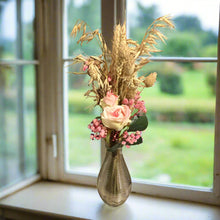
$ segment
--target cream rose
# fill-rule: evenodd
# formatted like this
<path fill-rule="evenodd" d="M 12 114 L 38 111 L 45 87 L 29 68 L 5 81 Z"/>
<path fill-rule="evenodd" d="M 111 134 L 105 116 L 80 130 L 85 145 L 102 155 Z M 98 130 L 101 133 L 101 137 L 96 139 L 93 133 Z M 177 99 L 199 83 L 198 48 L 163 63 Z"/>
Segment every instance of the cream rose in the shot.
<path fill-rule="evenodd" d="M 109 91 L 108 93 L 107 91 L 107 95 L 101 100 L 100 105 L 103 107 L 101 108 L 105 108 L 107 106 L 111 106 L 109 107 L 116 106 L 118 103 L 118 96 L 114 94 Z"/>
<path fill-rule="evenodd" d="M 107 127 L 111 129 L 116 129 L 114 130 L 119 131 L 129 123 L 131 121 L 129 120 L 131 113 L 131 111 L 127 105 L 116 105 L 118 106 L 109 107 L 105 107 L 104 110 L 101 115 L 102 123 Z"/>

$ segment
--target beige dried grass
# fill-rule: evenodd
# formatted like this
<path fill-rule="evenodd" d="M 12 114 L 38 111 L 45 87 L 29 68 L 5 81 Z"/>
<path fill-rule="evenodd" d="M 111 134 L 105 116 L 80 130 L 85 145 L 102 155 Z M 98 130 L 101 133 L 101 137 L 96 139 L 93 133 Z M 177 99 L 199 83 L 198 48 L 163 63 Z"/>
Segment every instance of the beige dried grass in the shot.
<path fill-rule="evenodd" d="M 134 97 L 138 89 L 152 86 L 156 80 L 156 73 L 152 73 L 148 76 L 137 77 L 137 72 L 145 65 L 150 62 L 149 58 L 152 53 L 161 52 L 156 47 L 158 41 L 161 41 L 165 43 L 166 37 L 160 30 L 162 28 L 175 28 L 169 16 L 164 16 L 155 20 L 148 28 L 140 44 L 132 39 L 127 39 L 126 34 L 126 28 L 125 24 L 121 25 L 120 24 L 115 26 L 112 44 L 112 50 L 109 51 L 102 35 L 98 30 L 87 32 L 89 26 L 83 21 L 77 21 L 71 33 L 74 38 L 82 30 L 82 34 L 77 43 L 80 44 L 87 43 L 94 39 L 97 40 L 102 51 L 102 54 L 98 57 L 93 56 L 87 57 L 80 55 L 74 58 L 72 64 L 81 63 L 88 66 L 87 72 L 75 73 L 73 74 L 88 74 L 90 78 L 89 84 L 92 88 L 85 93 L 85 97 L 91 97 L 95 100 L 95 105 L 99 104 L 101 99 L 106 95 L 107 91 L 111 91 L 115 94 L 119 96 L 119 104 L 126 98 L 130 99 Z M 109 57 L 110 59 L 110 65 L 109 62 Z"/>

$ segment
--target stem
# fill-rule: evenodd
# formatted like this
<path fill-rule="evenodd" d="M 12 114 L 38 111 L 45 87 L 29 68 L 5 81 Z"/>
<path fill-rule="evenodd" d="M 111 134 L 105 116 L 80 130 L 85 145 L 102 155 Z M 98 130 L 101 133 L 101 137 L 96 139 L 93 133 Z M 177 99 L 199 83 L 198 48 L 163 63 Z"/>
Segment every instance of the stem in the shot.
<path fill-rule="evenodd" d="M 110 146 L 111 132 L 111 130 L 108 130 L 106 138 L 106 141 L 107 147 L 111 147 Z"/>
<path fill-rule="evenodd" d="M 134 118 L 134 116 L 139 112 L 137 111 L 139 110 L 135 109 L 132 114 L 130 118 L 130 119 Z"/>

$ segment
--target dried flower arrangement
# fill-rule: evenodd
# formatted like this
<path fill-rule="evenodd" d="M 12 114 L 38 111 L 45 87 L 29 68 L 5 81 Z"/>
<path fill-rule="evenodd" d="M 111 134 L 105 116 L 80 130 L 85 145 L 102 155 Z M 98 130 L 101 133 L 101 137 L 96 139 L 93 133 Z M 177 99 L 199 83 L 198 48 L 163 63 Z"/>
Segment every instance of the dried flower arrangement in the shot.
<path fill-rule="evenodd" d="M 156 47 L 158 40 L 165 42 L 166 38 L 159 30 L 161 28 L 175 28 L 169 16 L 164 16 L 155 20 L 148 28 L 140 44 L 137 42 L 126 37 L 126 26 L 120 24 L 115 26 L 111 52 L 108 48 L 102 35 L 98 30 L 87 32 L 88 25 L 83 21 L 77 21 L 72 31 L 72 36 L 76 37 L 77 34 L 82 31 L 82 35 L 77 42 L 79 44 L 87 43 L 96 38 L 102 51 L 101 56 L 95 56 L 85 57 L 81 55 L 75 57 L 72 64 L 81 63 L 83 64 L 82 72 L 74 72 L 74 74 L 89 74 L 90 80 L 88 84 L 90 88 L 84 96 L 93 98 L 95 105 L 101 106 L 102 110 L 101 116 L 94 119 L 87 127 L 92 131 L 90 136 L 91 140 L 105 138 L 107 150 L 112 151 L 124 146 L 128 147 L 142 143 L 141 132 L 147 128 L 148 122 L 146 115 L 146 111 L 145 104 L 140 95 L 144 88 L 152 87 L 156 81 L 157 73 L 151 73 L 146 76 L 142 76 L 138 77 L 138 71 L 145 65 L 150 62 L 149 58 L 151 53 L 160 52 Z"/>

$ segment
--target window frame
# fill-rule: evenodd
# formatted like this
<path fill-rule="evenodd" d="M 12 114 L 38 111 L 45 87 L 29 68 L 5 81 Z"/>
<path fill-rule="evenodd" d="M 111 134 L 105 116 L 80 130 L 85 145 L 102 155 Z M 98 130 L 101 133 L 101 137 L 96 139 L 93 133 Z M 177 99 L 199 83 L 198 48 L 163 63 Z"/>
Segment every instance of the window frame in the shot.
<path fill-rule="evenodd" d="M 37 130 L 38 162 L 40 178 L 46 180 L 50 180 L 78 184 L 96 186 L 97 176 L 77 173 L 67 173 L 64 166 L 65 156 L 65 142 L 64 133 L 65 135 L 64 116 L 64 88 L 65 90 L 63 68 L 64 62 L 72 60 L 69 58 L 63 58 L 63 38 L 64 0 L 35 0 L 36 56 L 36 60 L 32 61 L 18 60 L 12 61 L 17 64 L 26 64 L 31 62 L 37 66 L 37 111 L 38 125 Z M 132 191 L 143 194 L 205 203 L 220 205 L 220 111 L 220 37 L 218 34 L 218 58 L 206 58 L 158 57 L 152 57 L 151 60 L 157 62 L 161 61 L 188 62 L 217 62 L 216 102 L 215 125 L 215 132 L 213 189 L 198 187 L 173 184 L 161 184 L 143 180 L 132 179 Z M 102 32 L 109 47 L 111 47 L 111 40 L 115 23 L 124 22 L 126 15 L 126 0 L 116 1 L 109 1 L 101 0 L 102 6 Z M 103 161 L 105 153 L 104 143 L 102 140 L 101 149 L 101 161 Z M 52 143 L 52 135 L 58 138 L 56 143 Z M 0 61 L 0 64 L 8 64 L 10 61 Z M 33 181 L 39 181 L 39 177 Z"/>

